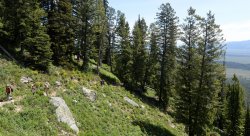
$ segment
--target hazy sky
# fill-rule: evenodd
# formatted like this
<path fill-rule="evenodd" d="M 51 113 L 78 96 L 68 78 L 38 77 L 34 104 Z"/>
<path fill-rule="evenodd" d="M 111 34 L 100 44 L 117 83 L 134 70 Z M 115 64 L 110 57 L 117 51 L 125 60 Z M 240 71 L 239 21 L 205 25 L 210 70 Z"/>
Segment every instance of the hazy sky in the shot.
<path fill-rule="evenodd" d="M 187 9 L 191 6 L 196 9 L 197 14 L 202 15 L 200 16 L 205 16 L 210 9 L 215 15 L 216 23 L 220 25 L 223 31 L 224 36 L 227 41 L 233 41 L 250 40 L 250 0 L 109 0 L 109 5 L 113 7 L 117 10 L 121 10 L 126 16 L 131 28 L 133 27 L 134 23 L 137 20 L 139 13 L 141 17 L 144 17 L 148 24 L 155 21 L 156 14 L 159 10 L 158 9 L 162 3 L 169 2 L 176 12 L 176 14 L 179 18 L 181 23 L 187 14 Z"/>

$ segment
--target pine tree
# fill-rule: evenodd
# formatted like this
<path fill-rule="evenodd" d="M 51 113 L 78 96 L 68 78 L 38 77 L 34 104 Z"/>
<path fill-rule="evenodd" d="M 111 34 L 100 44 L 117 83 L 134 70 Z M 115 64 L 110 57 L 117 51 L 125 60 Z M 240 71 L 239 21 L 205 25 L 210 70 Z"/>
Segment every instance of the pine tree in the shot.
<path fill-rule="evenodd" d="M 107 25 L 106 10 L 104 4 L 105 4 L 103 0 L 98 0 L 96 4 L 97 5 L 94 23 L 94 25 L 95 41 L 97 52 L 98 50 L 97 60 L 96 58 L 97 64 L 97 71 L 99 75 L 99 68 L 102 64 L 103 55 L 104 47 L 105 42 L 106 44 L 106 39 Z"/>
<path fill-rule="evenodd" d="M 178 87 L 177 94 L 178 94 L 176 107 L 178 116 L 178 120 L 185 124 L 186 126 L 186 131 L 190 134 L 188 135 L 193 135 L 194 130 L 193 126 L 194 112 L 195 112 L 193 107 L 195 107 L 195 91 L 198 87 L 198 74 L 199 68 L 198 70 L 197 64 L 199 63 L 198 59 L 197 50 L 197 44 L 200 34 L 198 27 L 197 15 L 195 14 L 195 10 L 191 6 L 188 10 L 188 15 L 184 21 L 186 22 L 181 26 L 181 27 L 183 34 L 180 39 L 181 40 L 183 44 L 180 48 L 179 55 L 179 61 L 178 82 Z"/>
<path fill-rule="evenodd" d="M 198 134 L 205 135 L 207 131 L 214 121 L 215 117 L 217 101 L 217 97 L 221 88 L 220 79 L 221 72 L 217 69 L 222 65 L 215 62 L 221 57 L 223 49 L 223 40 L 220 27 L 215 23 L 215 19 L 214 15 L 210 11 L 205 19 L 202 18 L 200 21 L 201 36 L 198 45 L 198 53 L 200 60 L 198 65 L 199 69 L 198 78 L 198 87 L 194 94 L 196 96 L 194 101 L 195 105 L 193 124 L 194 132 L 190 132 L 195 135 Z"/>
<path fill-rule="evenodd" d="M 8 51 L 21 59 L 23 59 L 23 55 L 24 51 L 23 42 L 31 30 L 29 25 L 27 25 L 27 20 L 30 12 L 29 3 L 25 0 L 21 1 L 17 0 L 10 1 L 8 0 L 4 0 L 5 6 L 3 13 L 3 21 L 4 23 L 3 27 L 3 31 L 8 32 L 8 35 L 4 35 L 3 39 L 4 43 L 3 45 Z"/>
<path fill-rule="evenodd" d="M 88 71 L 89 69 L 90 63 L 89 65 L 90 58 L 92 51 L 94 43 L 94 31 L 93 26 L 94 22 L 95 10 L 95 1 L 93 0 L 82 0 L 81 2 L 80 0 L 77 6 L 77 15 L 76 15 L 78 19 L 77 23 L 78 22 L 77 26 L 79 31 L 78 30 L 77 35 L 78 43 L 80 48 L 79 53 L 82 58 L 83 61 L 82 68 L 84 71 Z"/>
<path fill-rule="evenodd" d="M 3 23 L 4 9 L 4 1 L 2 0 L 0 0 L 0 37 L 3 37 L 3 32 L 4 34 L 3 28 L 4 24 Z"/>
<path fill-rule="evenodd" d="M 131 72 L 132 58 L 132 54 L 130 41 L 129 32 L 129 26 L 128 22 L 126 22 L 124 14 L 118 11 L 118 18 L 119 16 L 117 28 L 116 32 L 118 37 L 117 38 L 118 46 L 117 44 L 115 55 L 116 64 L 115 67 L 115 72 L 119 78 L 123 81 L 125 85 L 129 85 L 131 82 Z"/>
<path fill-rule="evenodd" d="M 49 4 L 48 19 L 48 26 L 47 24 L 48 31 L 51 41 L 51 48 L 53 52 L 53 57 L 52 55 L 53 62 L 54 64 L 69 67 L 72 59 L 72 55 L 74 47 L 74 33 L 72 27 L 73 21 L 73 17 L 72 12 L 73 12 L 71 0 L 63 0 L 57 1 L 51 0 L 47 3 Z"/>
<path fill-rule="evenodd" d="M 232 79 L 232 84 L 229 84 L 228 87 L 228 103 L 227 116 L 229 121 L 228 126 L 228 130 L 227 132 L 229 136 L 239 136 L 243 134 L 243 127 L 244 103 L 244 91 L 240 84 L 240 83 L 235 74 Z"/>
<path fill-rule="evenodd" d="M 133 84 L 132 86 L 137 89 L 142 90 L 142 91 L 145 90 L 144 86 L 145 86 L 144 82 L 144 78 L 146 70 L 146 61 L 147 57 L 146 48 L 146 36 L 147 28 L 146 23 L 144 19 L 140 19 L 140 16 L 138 20 L 135 24 L 133 32 L 133 36 L 132 53 L 132 67 L 131 72 L 132 76 Z"/>
<path fill-rule="evenodd" d="M 250 134 L 250 115 L 249 106 L 247 106 L 247 110 L 245 115 L 245 119 L 244 130 L 244 136 L 249 136 Z"/>
<path fill-rule="evenodd" d="M 219 78 L 221 86 L 220 93 L 219 91 L 218 98 L 217 111 L 216 115 L 215 122 L 214 121 L 215 127 L 216 127 L 223 131 L 225 131 L 227 122 L 226 115 L 226 98 L 227 92 L 226 81 L 226 77 L 225 56 L 226 52 L 224 52 L 222 53 L 224 58 L 223 62 L 223 66 L 219 67 L 218 67 L 220 72 L 218 73 L 221 73 Z"/>
<path fill-rule="evenodd" d="M 160 50 L 158 42 L 159 37 L 158 30 L 155 24 L 153 22 L 150 26 L 150 38 L 149 49 L 149 53 L 148 57 L 146 61 L 146 72 L 144 78 L 144 82 L 149 86 L 152 88 L 156 89 L 159 88 L 158 82 L 159 76 L 158 72 L 160 67 Z"/>
<path fill-rule="evenodd" d="M 7 44 L 6 39 L 8 37 L 8 33 L 4 30 L 5 23 L 3 23 L 7 20 L 4 21 L 5 11 L 5 4 L 4 0 L 0 0 L 0 42 L 2 46 L 6 44 Z"/>
<path fill-rule="evenodd" d="M 162 45 L 161 50 L 161 58 L 160 83 L 158 95 L 159 95 L 159 102 L 163 104 L 165 109 L 169 106 L 169 99 L 171 95 L 171 94 L 174 90 L 175 86 L 175 81 L 176 71 L 175 73 L 176 65 L 176 49 L 177 31 L 177 27 L 178 17 L 177 18 L 175 14 L 176 14 L 174 10 L 169 3 L 165 3 L 167 4 L 162 4 L 160 7 L 160 11 L 157 15 L 157 24 L 160 30 L 160 44 Z"/>
<path fill-rule="evenodd" d="M 106 16 L 107 16 L 108 8 L 109 8 L 109 4 L 108 0 L 103 0 L 103 3 Z"/>
<path fill-rule="evenodd" d="M 40 1 L 35 0 L 29 0 L 17 1 L 5 1 L 6 8 L 1 11 L 3 21 L 5 22 L 2 27 L 3 31 L 9 32 L 7 37 L 7 34 L 3 34 L 3 39 L 6 43 L 7 49 L 13 54 L 14 52 L 19 59 L 20 60 L 24 61 L 26 66 L 30 66 L 33 68 L 45 71 L 47 71 L 51 61 L 51 56 L 52 54 L 50 48 L 50 40 L 46 32 L 45 27 L 41 25 L 41 18 L 45 15 L 44 11 L 40 8 Z M 16 54 L 16 50 L 18 51 Z"/>
<path fill-rule="evenodd" d="M 31 66 L 37 69 L 48 71 L 49 65 L 50 67 L 52 53 L 50 47 L 50 41 L 49 37 L 46 33 L 46 31 L 45 26 L 42 26 L 41 23 L 41 19 L 44 15 L 45 17 L 45 12 L 40 8 L 40 4 L 38 1 L 30 0 L 29 2 L 28 0 L 30 10 L 29 17 L 27 20 L 26 24 L 30 26 L 31 32 L 30 31 L 23 43 L 24 44 L 25 54 L 25 59 L 26 63 L 30 63 Z"/>
<path fill-rule="evenodd" d="M 113 70 L 113 66 L 112 64 L 114 56 L 113 54 L 115 39 L 115 32 L 116 26 L 115 22 L 116 16 L 116 12 L 114 8 L 110 7 L 109 8 L 108 6 L 106 15 L 107 17 L 107 22 L 108 20 L 107 25 L 107 44 L 105 52 L 104 62 L 108 64 L 111 68 L 111 72 Z"/>

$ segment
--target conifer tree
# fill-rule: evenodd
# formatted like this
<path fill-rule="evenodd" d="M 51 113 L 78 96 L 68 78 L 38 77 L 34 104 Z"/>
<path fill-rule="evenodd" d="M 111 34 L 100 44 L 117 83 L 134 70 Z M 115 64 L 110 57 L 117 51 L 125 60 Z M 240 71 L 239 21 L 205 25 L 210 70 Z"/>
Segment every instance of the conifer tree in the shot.
<path fill-rule="evenodd" d="M 42 26 L 41 21 L 41 17 L 45 16 L 45 12 L 40 7 L 40 1 L 36 0 L 29 0 L 17 1 L 5 1 L 5 10 L 2 11 L 4 23 L 2 27 L 4 31 L 8 31 L 8 36 L 4 35 L 3 37 L 5 42 L 6 42 L 5 47 L 7 44 L 7 49 L 12 53 L 15 53 L 18 59 L 24 61 L 26 66 L 30 66 L 36 69 L 47 71 L 51 61 L 51 56 L 52 54 L 50 48 L 50 40 L 47 34 L 46 35 L 46 30 L 44 26 Z M 18 53 L 15 52 L 17 49 Z"/>
<path fill-rule="evenodd" d="M 198 65 L 199 69 L 198 78 L 198 87 L 194 94 L 196 97 L 194 102 L 195 104 L 194 108 L 195 108 L 194 112 L 193 127 L 194 128 L 192 134 L 197 135 L 197 134 L 201 135 L 205 135 L 207 131 L 214 121 L 215 119 L 216 108 L 217 102 L 217 98 L 218 94 L 221 89 L 220 81 L 220 77 L 221 73 L 218 69 L 221 65 L 216 62 L 222 55 L 224 45 L 223 44 L 223 39 L 219 25 L 216 24 L 214 15 L 209 11 L 206 18 L 202 18 L 200 21 L 201 36 L 198 45 L 198 53 L 200 60 Z"/>
<path fill-rule="evenodd" d="M 245 119 L 244 130 L 244 136 L 249 136 L 250 134 L 250 115 L 249 106 L 247 106 L 247 110 L 245 115 Z"/>
<path fill-rule="evenodd" d="M 30 4 L 29 7 L 31 9 L 29 14 L 29 18 L 27 18 L 27 20 L 26 24 L 30 26 L 31 31 L 27 36 L 23 43 L 24 44 L 24 48 L 26 52 L 25 55 L 25 59 L 26 63 L 30 63 L 29 65 L 37 69 L 48 71 L 51 62 L 52 52 L 50 48 L 50 39 L 46 32 L 45 26 L 41 26 L 41 19 L 44 15 L 45 17 L 45 12 L 40 8 L 40 4 L 39 1 L 29 0 L 31 1 L 26 1 Z"/>
<path fill-rule="evenodd" d="M 226 77 L 225 56 L 226 52 L 224 52 L 222 53 L 224 58 L 223 62 L 223 66 L 218 67 L 218 68 L 220 72 L 218 73 L 222 73 L 219 75 L 219 79 L 220 81 L 221 87 L 220 91 L 218 95 L 218 103 L 216 108 L 217 108 L 216 116 L 214 124 L 216 125 L 214 126 L 220 129 L 220 130 L 225 131 L 227 122 L 226 113 L 226 101 L 227 103 L 226 99 L 227 93 L 226 81 Z"/>
<path fill-rule="evenodd" d="M 11 53 L 15 55 L 21 59 L 23 59 L 23 55 L 24 51 L 23 41 L 24 41 L 31 30 L 29 25 L 27 25 L 27 20 L 30 13 L 31 8 L 29 8 L 29 3 L 25 0 L 21 1 L 17 0 L 10 1 L 8 0 L 4 0 L 5 6 L 3 13 L 3 19 L 4 23 L 3 27 L 3 31 L 8 32 L 8 36 L 6 35 L 4 35 L 4 42 L 3 46 Z"/>
<path fill-rule="evenodd" d="M 184 44 L 180 47 L 179 56 L 179 63 L 178 80 L 177 99 L 176 110 L 177 108 L 178 120 L 180 121 L 186 125 L 186 131 L 190 134 L 188 135 L 193 135 L 194 130 L 193 125 L 194 113 L 195 101 L 194 101 L 196 97 L 194 92 L 195 92 L 198 87 L 198 72 L 199 70 L 197 66 L 199 62 L 198 60 L 197 49 L 197 44 L 200 34 L 198 26 L 197 15 L 195 14 L 195 10 L 191 6 L 188 10 L 188 16 L 184 19 L 185 23 L 181 26 L 182 32 L 183 34 L 180 39 L 183 43 Z"/>
<path fill-rule="evenodd" d="M 129 26 L 128 22 L 126 22 L 124 14 L 118 11 L 118 15 L 119 19 L 118 18 L 118 23 L 116 31 L 118 37 L 117 38 L 117 44 L 115 56 L 116 63 L 115 68 L 115 72 L 119 78 L 123 81 L 125 85 L 129 85 L 131 81 L 131 72 L 132 58 L 132 54 L 130 41 L 129 32 Z"/>
<path fill-rule="evenodd" d="M 144 19 L 140 19 L 140 16 L 138 20 L 139 21 L 136 21 L 133 32 L 133 36 L 132 53 L 132 67 L 131 71 L 133 83 L 133 85 L 131 85 L 135 88 L 143 91 L 144 89 L 145 84 L 144 83 L 144 78 L 146 70 L 146 61 L 147 57 L 146 50 L 146 36 L 147 28 L 146 23 Z"/>
<path fill-rule="evenodd" d="M 227 131 L 228 135 L 233 136 L 239 136 L 243 134 L 243 127 L 244 109 L 244 91 L 240 84 L 240 83 L 235 74 L 232 79 L 232 84 L 229 84 L 228 87 L 228 103 L 227 108 L 228 106 L 227 113 L 228 111 L 227 116 L 229 121 L 228 124 L 228 129 Z"/>
<path fill-rule="evenodd" d="M 176 73 L 175 68 L 176 70 L 176 50 L 177 31 L 178 16 L 177 18 L 175 14 L 176 14 L 174 10 L 169 3 L 167 3 L 161 5 L 159 10 L 161 11 L 157 14 L 157 23 L 158 27 L 160 30 L 160 43 L 162 47 L 161 48 L 161 61 L 160 78 L 159 83 L 160 81 L 159 91 L 158 93 L 160 104 L 161 102 L 165 109 L 169 106 L 169 99 L 171 95 L 171 94 L 174 90 L 175 86 L 175 81 Z"/>
<path fill-rule="evenodd" d="M 83 62 L 82 67 L 82 68 L 84 71 L 88 71 L 89 69 L 89 64 L 90 58 L 94 43 L 94 28 L 93 28 L 95 12 L 95 1 L 93 0 L 83 0 L 78 2 L 77 8 L 76 15 L 78 20 L 77 27 L 78 28 L 77 35 L 78 43 L 80 48 L 79 53 L 80 54 L 81 54 Z"/>
<path fill-rule="evenodd" d="M 107 17 L 107 44 L 105 52 L 104 62 L 108 64 L 111 68 L 111 72 L 113 70 L 113 66 L 112 64 L 114 56 L 113 49 L 114 51 L 115 37 L 116 21 L 115 23 L 116 16 L 116 12 L 114 8 L 110 7 L 109 8 L 108 6 L 106 15 Z"/>
<path fill-rule="evenodd" d="M 104 45 L 106 42 L 107 23 L 106 12 L 105 5 L 104 7 L 105 2 L 102 0 L 98 0 L 96 4 L 96 12 L 94 22 L 95 20 L 94 24 L 95 42 L 97 51 L 98 53 L 96 61 L 97 61 L 97 71 L 99 75 L 99 68 L 102 64 L 103 57 Z"/>
<path fill-rule="evenodd" d="M 3 22 L 4 8 L 4 1 L 2 0 L 0 0 L 0 37 L 3 37 L 3 31 L 4 33 L 3 28 L 4 25 Z"/>
<path fill-rule="evenodd" d="M 72 0 L 61 0 L 57 1 L 51 0 L 47 3 L 49 4 L 48 19 L 48 26 L 47 24 L 48 31 L 51 41 L 51 48 L 53 52 L 53 57 L 52 55 L 53 62 L 54 64 L 63 66 L 70 67 L 71 60 L 74 47 L 74 34 L 72 26 L 73 22 L 73 13 L 72 15 L 73 9 L 71 1 Z"/>
<path fill-rule="evenodd" d="M 159 37 L 158 30 L 155 24 L 153 22 L 150 26 L 149 32 L 150 34 L 149 50 L 149 54 L 147 59 L 146 60 L 146 72 L 144 78 L 144 82 L 149 86 L 152 88 L 157 89 L 159 88 L 158 82 L 159 76 L 158 72 L 160 67 L 160 48 L 158 42 Z"/>
<path fill-rule="evenodd" d="M 4 29 L 5 23 L 3 23 L 8 20 L 6 20 L 4 21 L 4 16 L 6 15 L 5 13 L 6 7 L 5 9 L 5 4 L 4 0 L 0 0 L 0 42 L 2 46 L 6 45 L 8 42 L 6 41 L 8 36 L 8 32 Z"/>
<path fill-rule="evenodd" d="M 108 8 L 109 8 L 109 4 L 108 0 L 103 0 L 103 3 L 106 16 L 107 16 Z"/>

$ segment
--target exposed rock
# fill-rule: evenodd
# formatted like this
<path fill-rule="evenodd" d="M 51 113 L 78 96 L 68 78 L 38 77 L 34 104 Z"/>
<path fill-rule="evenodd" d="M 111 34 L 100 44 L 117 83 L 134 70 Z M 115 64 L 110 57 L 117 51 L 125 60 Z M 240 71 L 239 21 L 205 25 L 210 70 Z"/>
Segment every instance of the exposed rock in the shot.
<path fill-rule="evenodd" d="M 82 89 L 84 96 L 90 100 L 90 101 L 94 102 L 96 99 L 96 92 L 92 90 L 88 89 L 84 87 L 82 87 Z"/>
<path fill-rule="evenodd" d="M 63 86 L 62 85 L 62 83 L 60 81 L 56 81 L 55 83 L 57 87 Z"/>
<path fill-rule="evenodd" d="M 46 88 L 44 89 L 49 89 L 50 87 L 50 83 L 49 82 L 45 82 L 44 87 Z"/>
<path fill-rule="evenodd" d="M 49 95 L 45 92 L 43 92 L 44 97 L 45 96 L 47 96 Z"/>
<path fill-rule="evenodd" d="M 50 102 L 57 108 L 56 111 L 57 118 L 59 122 L 63 122 L 67 124 L 71 129 L 77 133 L 79 132 L 79 130 L 73 117 L 72 112 L 71 114 L 70 110 L 63 99 L 59 97 L 51 97 L 51 98 Z"/>
<path fill-rule="evenodd" d="M 74 104 L 78 103 L 78 102 L 75 98 L 73 101 Z"/>
<path fill-rule="evenodd" d="M 70 133 L 63 130 L 62 129 L 58 135 L 59 136 L 77 136 L 74 134 Z"/>
<path fill-rule="evenodd" d="M 135 107 L 139 107 L 139 105 L 135 102 L 127 97 L 124 97 L 124 100 L 128 102 L 130 104 Z"/>
<path fill-rule="evenodd" d="M 33 81 L 32 78 L 28 77 L 23 77 L 25 76 L 21 77 L 20 82 L 22 83 L 26 83 L 24 84 L 29 83 Z"/>
<path fill-rule="evenodd" d="M 78 83 L 79 81 L 77 78 L 73 77 L 71 77 L 71 81 L 75 83 Z"/>
<path fill-rule="evenodd" d="M 168 121 L 169 126 L 173 128 L 177 128 L 176 127 L 171 121 Z"/>
<path fill-rule="evenodd" d="M 143 105 L 140 106 L 142 107 L 140 108 L 145 109 L 145 106 Z"/>

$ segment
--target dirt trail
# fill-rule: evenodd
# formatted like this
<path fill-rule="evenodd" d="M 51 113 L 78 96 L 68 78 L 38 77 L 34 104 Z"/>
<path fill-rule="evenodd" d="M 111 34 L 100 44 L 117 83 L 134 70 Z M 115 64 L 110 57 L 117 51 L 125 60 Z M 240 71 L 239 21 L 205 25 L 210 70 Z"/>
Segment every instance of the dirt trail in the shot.
<path fill-rule="evenodd" d="M 18 96 L 14 99 L 9 101 L 6 101 L 0 102 L 0 107 L 2 107 L 7 104 L 14 103 L 15 101 L 19 101 L 23 99 L 23 96 Z"/>
<path fill-rule="evenodd" d="M 12 101 L 8 101 L 0 102 L 0 107 L 1 107 L 7 104 L 14 103 L 14 100 L 10 100 Z"/>

